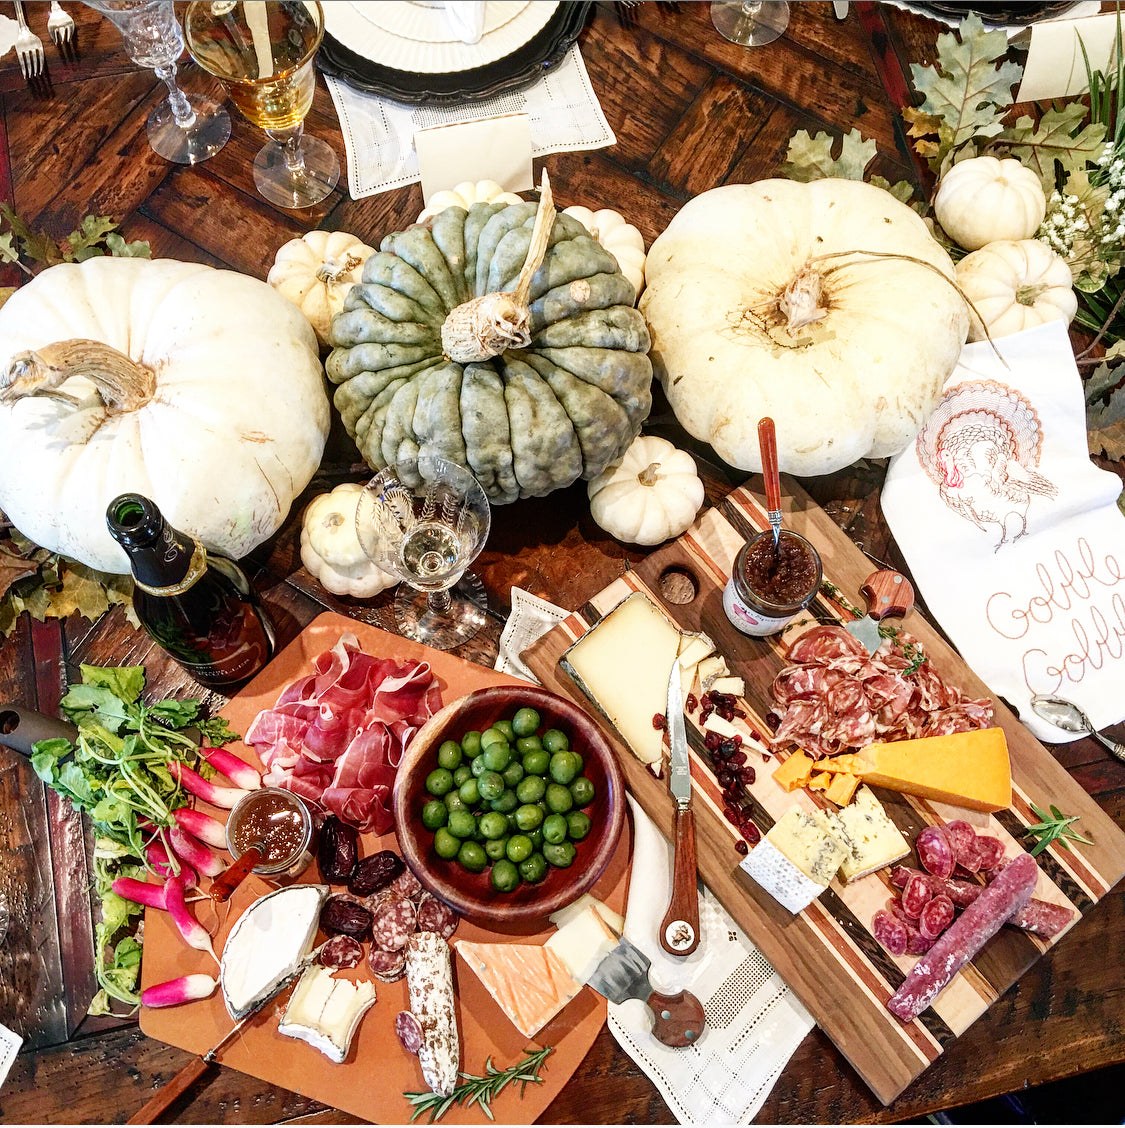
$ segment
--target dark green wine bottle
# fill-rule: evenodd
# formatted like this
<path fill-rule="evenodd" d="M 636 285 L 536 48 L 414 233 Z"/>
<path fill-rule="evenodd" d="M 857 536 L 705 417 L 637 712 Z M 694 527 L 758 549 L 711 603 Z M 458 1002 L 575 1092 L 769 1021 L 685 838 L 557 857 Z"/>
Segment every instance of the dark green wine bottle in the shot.
<path fill-rule="evenodd" d="M 273 656 L 275 643 L 274 629 L 241 568 L 234 561 L 204 548 L 198 541 L 169 525 L 154 502 L 138 494 L 123 494 L 112 501 L 107 510 L 108 531 L 128 554 L 134 582 L 133 605 L 138 618 L 147 633 L 202 685 L 224 691 L 240 685 L 257 673 Z"/>

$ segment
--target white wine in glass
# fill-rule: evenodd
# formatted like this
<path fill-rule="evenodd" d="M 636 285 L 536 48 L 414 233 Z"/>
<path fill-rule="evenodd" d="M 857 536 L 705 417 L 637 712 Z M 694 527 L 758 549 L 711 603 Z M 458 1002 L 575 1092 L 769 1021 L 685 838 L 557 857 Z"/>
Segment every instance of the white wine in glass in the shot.
<path fill-rule="evenodd" d="M 330 145 L 303 133 L 303 122 L 312 104 L 315 87 L 313 59 L 323 37 L 323 8 L 317 0 L 239 0 L 193 0 L 185 14 L 185 30 L 190 54 L 203 69 L 220 80 L 242 116 L 265 131 L 271 140 L 259 153 L 254 162 L 255 183 L 262 196 L 285 208 L 306 208 L 325 198 L 339 182 L 339 161 Z"/>
<path fill-rule="evenodd" d="M 789 23 L 789 5 L 787 0 L 713 0 L 710 10 L 712 23 L 725 39 L 744 46 L 760 46 L 774 41 L 782 35 Z"/>

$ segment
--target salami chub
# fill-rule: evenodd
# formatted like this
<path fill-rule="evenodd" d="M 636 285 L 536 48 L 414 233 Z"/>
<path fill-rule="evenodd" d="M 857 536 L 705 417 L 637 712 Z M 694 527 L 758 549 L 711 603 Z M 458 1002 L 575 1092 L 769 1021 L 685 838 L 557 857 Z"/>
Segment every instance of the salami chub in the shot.
<path fill-rule="evenodd" d="M 457 1083 L 460 1058 L 460 1048 L 455 1009 L 450 947 L 438 933 L 421 931 L 411 936 L 406 946 L 406 973 L 410 1010 L 420 1025 L 423 1036 L 418 1055 L 424 1080 L 434 1092 L 444 1096 L 451 1095 Z"/>
<path fill-rule="evenodd" d="M 416 926 L 418 931 L 431 931 L 437 933 L 447 940 L 454 934 L 459 922 L 459 916 L 452 908 L 436 898 L 427 895 L 418 903 L 416 915 Z"/>

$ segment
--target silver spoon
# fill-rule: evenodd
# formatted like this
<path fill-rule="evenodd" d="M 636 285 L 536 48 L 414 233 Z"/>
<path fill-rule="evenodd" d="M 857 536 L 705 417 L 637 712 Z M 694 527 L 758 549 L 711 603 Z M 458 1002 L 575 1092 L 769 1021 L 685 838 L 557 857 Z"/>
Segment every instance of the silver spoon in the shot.
<path fill-rule="evenodd" d="M 1098 732 L 1088 717 L 1080 707 L 1073 703 L 1064 699 L 1047 695 L 1034 695 L 1031 699 L 1032 708 L 1037 715 L 1067 732 L 1088 734 L 1093 736 L 1118 759 L 1125 762 L 1125 744 L 1114 741 Z"/>

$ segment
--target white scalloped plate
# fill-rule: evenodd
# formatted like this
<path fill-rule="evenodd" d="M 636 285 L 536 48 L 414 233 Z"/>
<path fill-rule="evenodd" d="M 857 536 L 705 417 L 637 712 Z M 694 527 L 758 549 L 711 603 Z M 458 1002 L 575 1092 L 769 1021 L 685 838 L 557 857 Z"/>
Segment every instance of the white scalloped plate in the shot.
<path fill-rule="evenodd" d="M 392 3 L 365 3 L 336 1 L 325 5 L 325 28 L 330 35 L 345 47 L 365 58 L 387 68 L 423 74 L 444 74 L 476 69 L 497 61 L 517 51 L 537 35 L 550 21 L 558 6 L 557 0 L 536 0 L 491 31 L 487 31 L 476 45 L 459 42 L 423 42 L 390 32 L 374 21 L 386 21 L 380 9 L 392 7 Z M 394 0 L 393 6 L 427 11 L 426 7 L 404 0 Z M 437 15 L 444 27 L 444 13 L 435 9 L 427 9 L 430 16 Z"/>
<path fill-rule="evenodd" d="M 447 18 L 443 2 L 426 2 L 422 0 L 409 0 L 405 2 L 367 3 L 364 8 L 365 17 L 382 30 L 401 38 L 430 44 L 463 42 Z M 483 37 L 494 33 L 530 6 L 531 0 L 486 0 Z"/>

